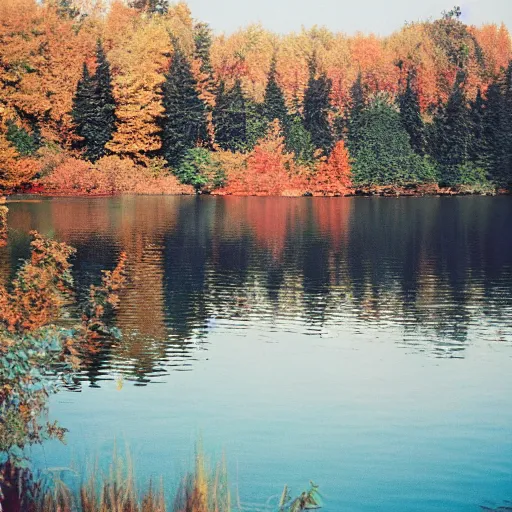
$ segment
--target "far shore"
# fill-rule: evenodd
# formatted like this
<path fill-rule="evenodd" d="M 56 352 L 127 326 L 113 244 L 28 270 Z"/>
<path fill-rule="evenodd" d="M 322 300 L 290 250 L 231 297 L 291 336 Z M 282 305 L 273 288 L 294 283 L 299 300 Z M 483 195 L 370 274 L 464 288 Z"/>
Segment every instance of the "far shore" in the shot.
<path fill-rule="evenodd" d="M 347 194 L 329 194 L 313 193 L 306 191 L 293 190 L 285 191 L 280 195 L 275 195 L 263 193 L 232 193 L 219 189 L 212 192 L 204 192 L 198 193 L 191 189 L 189 192 L 184 191 L 179 193 L 139 193 L 135 194 L 125 193 L 111 193 L 77 190 L 46 190 L 41 187 L 34 187 L 23 190 L 17 190 L 3 193 L 8 197 L 17 195 L 47 197 L 89 197 L 93 198 L 112 197 L 127 195 L 178 196 L 208 195 L 217 196 L 244 197 L 414 197 L 437 196 L 441 197 L 452 196 L 504 196 L 512 194 L 511 190 L 504 189 L 482 190 L 478 187 L 473 188 L 469 186 L 461 187 L 441 187 L 436 184 L 418 185 L 412 184 L 404 186 L 380 186 L 355 188 Z"/>

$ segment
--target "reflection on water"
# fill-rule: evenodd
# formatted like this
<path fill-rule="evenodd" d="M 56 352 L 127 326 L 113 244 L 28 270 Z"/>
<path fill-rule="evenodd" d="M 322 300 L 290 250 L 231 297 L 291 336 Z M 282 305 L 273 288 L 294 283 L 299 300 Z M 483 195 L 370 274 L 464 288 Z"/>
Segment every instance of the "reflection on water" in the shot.
<path fill-rule="evenodd" d="M 101 268 L 110 268 L 121 250 L 129 254 L 129 283 L 123 295 L 117 321 L 123 333 L 122 341 L 92 354 L 84 369 L 84 377 L 94 384 L 118 372 L 143 384 L 169 370 L 191 370 L 198 350 L 208 349 L 208 333 L 228 331 L 251 332 L 265 338 L 278 331 L 338 336 L 340 329 L 356 332 L 400 326 L 402 335 L 394 341 L 408 350 L 422 351 L 440 357 L 464 357 L 464 350 L 470 341 L 509 343 L 512 324 L 512 202 L 507 198 L 339 199 L 136 197 L 103 199 L 60 199 L 11 203 L 9 216 L 10 244 L 0 250 L 0 281 L 6 281 L 20 259 L 28 253 L 28 230 L 35 229 L 75 246 L 79 252 L 73 268 L 79 292 L 84 296 Z"/>
<path fill-rule="evenodd" d="M 225 449 L 230 464 L 229 472 L 240 493 L 243 511 L 272 511 L 285 482 L 298 492 L 311 478 L 320 484 L 327 505 L 324 512 L 417 512 L 499 510 L 512 498 L 512 204 L 511 198 L 293 198 L 127 197 L 121 198 L 23 200 L 9 204 L 9 245 L 0 249 L 0 282 L 8 281 L 20 259 L 28 256 L 28 232 L 34 228 L 78 248 L 73 270 L 79 299 L 84 299 L 103 268 L 113 268 L 121 251 L 128 252 L 128 279 L 116 320 L 123 333 L 120 340 L 90 348 L 74 393 L 61 393 L 50 399 L 50 414 L 69 430 L 67 446 L 50 442 L 32 457 L 36 468 L 67 467 L 75 457 L 96 457 L 108 468 L 114 438 L 128 441 L 142 478 L 179 475 L 199 434 L 203 433 L 208 449 Z"/>

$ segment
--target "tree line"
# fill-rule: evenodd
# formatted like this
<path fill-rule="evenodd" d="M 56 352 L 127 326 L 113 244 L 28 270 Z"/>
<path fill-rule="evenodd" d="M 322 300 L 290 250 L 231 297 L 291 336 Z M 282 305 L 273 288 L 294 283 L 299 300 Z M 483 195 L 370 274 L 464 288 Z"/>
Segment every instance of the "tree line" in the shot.
<path fill-rule="evenodd" d="M 297 72 L 306 72 L 302 89 L 289 83 L 290 71 L 283 68 L 283 42 L 272 44 L 269 66 L 257 84 L 264 84 L 260 96 L 248 85 L 247 42 L 239 39 L 233 51 L 247 52 L 230 63 L 231 49 L 219 59 L 219 50 L 226 52 L 225 40 L 218 42 L 208 24 L 186 19 L 187 36 L 169 23 L 171 6 L 165 1 L 138 0 L 125 7 L 115 2 L 107 18 L 128 14 L 151 30 L 138 44 L 143 44 L 159 34 L 167 39 L 158 69 L 151 69 L 152 84 L 142 83 L 123 61 L 108 32 L 98 35 L 93 52 L 81 61 L 82 70 L 70 97 L 67 126 L 64 134 L 48 134 L 48 113 L 44 116 L 23 112 L 16 94 L 9 94 L 2 100 L 11 116 L 4 121 L 4 146 L 17 153 L 10 160 L 34 156 L 51 138 L 67 151 L 93 163 L 114 154 L 146 166 L 156 159 L 182 182 L 200 190 L 229 189 L 237 179 L 248 189 L 269 190 L 262 182 L 280 177 L 296 190 L 341 193 L 351 187 L 402 186 L 428 184 L 488 191 L 512 186 L 512 69 L 510 36 L 503 37 L 503 27 L 477 30 L 461 22 L 458 7 L 433 22 L 414 24 L 403 29 L 408 36 L 421 34 L 423 60 L 403 58 L 397 49 L 389 76 L 378 78 L 377 68 L 360 66 L 352 82 L 344 87 L 326 62 L 325 44 L 311 43 Z M 78 27 L 82 16 L 70 0 L 53 2 L 57 18 Z M 429 58 L 425 50 L 430 44 L 443 55 L 435 76 L 437 94 L 429 97 Z M 501 47 L 485 51 L 490 33 Z M 226 153 L 240 156 L 236 173 Z M 173 12 L 183 16 L 183 4 L 178 4 Z M 262 177 L 256 186 L 249 173 Z"/>

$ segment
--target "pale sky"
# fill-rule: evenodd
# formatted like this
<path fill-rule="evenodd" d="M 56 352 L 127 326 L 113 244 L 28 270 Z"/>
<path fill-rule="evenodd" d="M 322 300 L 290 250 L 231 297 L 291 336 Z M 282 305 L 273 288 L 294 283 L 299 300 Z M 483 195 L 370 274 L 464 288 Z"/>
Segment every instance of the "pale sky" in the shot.
<path fill-rule="evenodd" d="M 351 34 L 359 31 L 386 35 L 401 27 L 407 21 L 415 21 L 439 17 L 442 11 L 449 10 L 455 5 L 461 6 L 464 23 L 478 25 L 485 22 L 504 23 L 512 30 L 512 0 L 323 0 L 187 0 L 194 18 L 209 22 L 216 32 L 232 32 L 239 28 L 252 23 L 261 22 L 264 27 L 275 32 L 284 33 L 300 30 L 302 26 L 308 28 L 314 25 L 325 26 L 333 31 Z"/>

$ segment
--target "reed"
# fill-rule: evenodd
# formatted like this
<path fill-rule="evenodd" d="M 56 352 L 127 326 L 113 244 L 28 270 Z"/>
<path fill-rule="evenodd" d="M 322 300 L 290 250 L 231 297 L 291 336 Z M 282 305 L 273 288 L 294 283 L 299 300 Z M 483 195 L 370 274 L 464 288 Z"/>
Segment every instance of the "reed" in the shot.
<path fill-rule="evenodd" d="M 88 477 L 78 490 L 72 490 L 59 478 L 54 478 L 48 486 L 35 479 L 24 479 L 14 485 L 20 490 L 15 502 L 11 497 L 11 503 L 5 503 L 4 510 L 17 510 L 25 512 L 205 512 L 231 512 L 231 501 L 225 459 L 216 464 L 213 470 L 209 470 L 209 463 L 201 451 L 197 451 L 194 469 L 186 474 L 181 481 L 172 506 L 166 509 L 163 480 L 156 486 L 152 480 L 142 492 L 137 488 L 134 468 L 129 454 L 123 457 L 118 456 L 114 449 L 113 462 L 106 474 L 101 474 L 96 466 L 91 469 Z"/>

